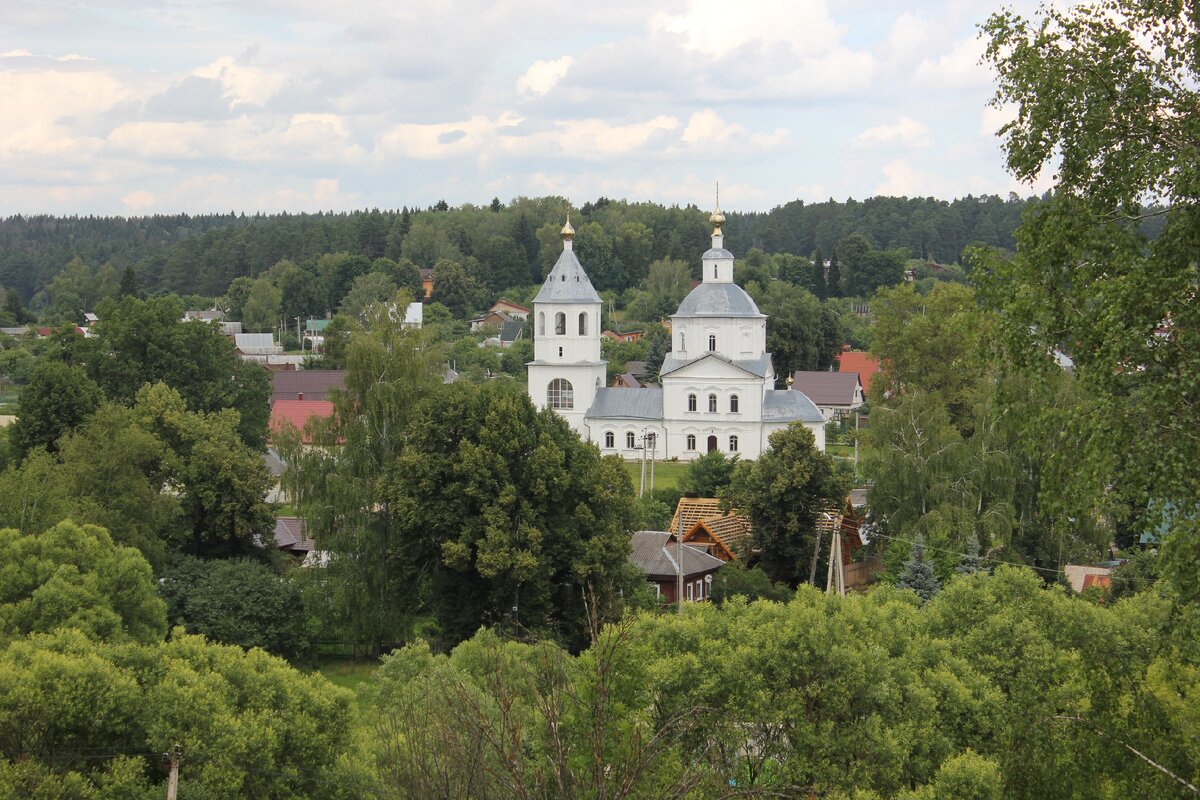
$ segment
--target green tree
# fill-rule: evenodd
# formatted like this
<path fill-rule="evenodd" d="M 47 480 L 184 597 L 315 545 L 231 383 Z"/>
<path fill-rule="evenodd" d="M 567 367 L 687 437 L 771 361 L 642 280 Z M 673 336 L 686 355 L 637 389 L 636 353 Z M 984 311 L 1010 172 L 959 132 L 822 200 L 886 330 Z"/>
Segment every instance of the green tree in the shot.
<path fill-rule="evenodd" d="M 243 307 L 242 320 L 244 328 L 251 332 L 264 332 L 273 330 L 279 326 L 282 304 L 282 293 L 270 280 L 266 275 L 253 282 Z"/>
<path fill-rule="evenodd" d="M 291 659 L 306 655 L 308 648 L 305 614 L 300 586 L 261 562 L 244 559 L 204 560 L 182 556 L 164 572 L 158 591 L 166 602 L 168 619 L 172 625 L 183 625 L 189 633 L 199 633 L 214 641 L 250 648 L 260 647 L 276 655 Z"/>
<path fill-rule="evenodd" d="M 814 434 L 800 423 L 793 423 L 785 429 L 771 434 L 769 438 L 770 449 L 755 461 L 740 463 L 727 490 L 722 496 L 730 505 L 749 517 L 753 527 L 754 545 L 761 550 L 761 564 L 771 578 L 794 585 L 808 578 L 809 566 L 815 547 L 815 526 L 817 514 L 831 505 L 840 506 L 847 489 L 845 478 L 837 473 L 831 457 L 817 449 Z"/>
<path fill-rule="evenodd" d="M 23 454 L 42 446 L 52 453 L 58 452 L 58 439 L 78 426 L 98 408 L 103 397 L 99 387 L 80 367 L 44 358 L 33 370 L 29 383 L 21 392 L 17 418 L 11 429 L 10 440 L 19 454 Z"/>
<path fill-rule="evenodd" d="M 151 642 L 162 638 L 166 631 L 165 605 L 155 594 L 151 567 L 136 549 L 117 545 L 103 528 L 90 525 L 80 526 L 66 520 L 37 535 L 26 535 L 12 529 L 0 529 L 0 629 L 0 643 L 9 644 L 14 638 L 64 627 L 78 629 L 94 639 Z"/>
<path fill-rule="evenodd" d="M 707 498 L 717 497 L 719 492 L 730 484 L 739 462 L 738 454 L 728 457 L 721 450 L 713 450 L 691 461 L 688 465 L 687 471 L 680 481 L 680 489 L 684 492 Z"/>
<path fill-rule="evenodd" d="M 907 560 L 904 563 L 896 582 L 897 587 L 903 589 L 911 589 L 924 601 L 930 600 L 940 589 L 942 585 L 934 573 L 933 567 L 926 557 L 924 538 L 921 533 L 917 533 L 910 546 Z"/>
<path fill-rule="evenodd" d="M 142 295 L 138 278 L 136 271 L 132 265 L 127 265 L 122 272 L 119 288 L 115 296 L 119 298 L 130 296 L 137 297 L 141 297 Z"/>
<path fill-rule="evenodd" d="M 488 301 L 488 291 L 478 278 L 459 262 L 444 259 L 438 261 L 434 269 L 434 288 L 431 301 L 445 305 L 457 319 L 465 319 L 473 312 L 485 306 Z"/>
<path fill-rule="evenodd" d="M 530 282 L 527 255 L 509 236 L 496 235 L 489 238 L 479 250 L 477 254 L 482 265 L 487 286 L 493 292 L 498 292 L 508 288 L 523 286 Z"/>
<path fill-rule="evenodd" d="M 1184 600 L 1200 603 L 1200 536 L 1195 515 L 1167 514 L 1167 507 L 1195 509 L 1200 501 L 1200 445 L 1190 428 L 1200 391 L 1200 306 L 1195 301 L 1200 208 L 1191 136 L 1197 122 L 1197 18 L 1173 3 L 1110 0 L 1063 10 L 1046 7 L 1031 21 L 1009 10 L 994 14 L 982 28 L 989 42 L 984 56 L 999 76 L 995 103 L 1015 107 L 1017 116 L 999 130 L 1008 167 L 1022 181 L 1032 181 L 1048 163 L 1056 163 L 1056 191 L 1031 211 L 1020 228 L 1015 256 L 978 254 L 977 272 L 983 276 L 985 298 L 1002 311 L 1005 344 L 1021 363 L 1050 371 L 1048 354 L 1057 348 L 1072 356 L 1075 376 L 1090 400 L 1089 413 L 1069 421 L 1056 448 L 1065 481 L 1049 490 L 1063 496 L 1099 485 L 1127 508 L 1147 509 L 1143 516 L 1170 521 L 1172 532 L 1163 548 L 1165 571 Z M 1151 221 L 1159 234 L 1151 242 L 1145 235 Z M 1157 208 L 1142 208 L 1147 197 L 1155 199 Z"/>
<path fill-rule="evenodd" d="M 959 574 L 970 575 L 987 570 L 985 558 L 981 557 L 978 538 L 973 531 L 967 538 L 965 548 L 959 559 L 959 563 L 954 570 Z"/>
<path fill-rule="evenodd" d="M 368 309 L 374 305 L 394 301 L 397 290 L 395 282 L 387 275 L 381 272 L 371 272 L 356 278 L 351 288 L 341 302 L 338 312 L 361 322 L 365 320 Z"/>
<path fill-rule="evenodd" d="M 241 276 L 234 279 L 229 285 L 225 294 L 219 304 L 228 319 L 239 321 L 243 321 L 244 308 L 255 281 L 249 277 Z"/>
<path fill-rule="evenodd" d="M 772 317 L 767 334 L 767 349 L 772 355 L 778 374 L 784 378 L 796 370 L 827 370 L 834 364 L 834 356 L 842 350 L 842 339 L 836 313 L 824 306 L 808 290 L 777 280 L 772 280 L 765 286 L 756 283 L 748 285 L 748 291 L 754 296 L 762 311 Z"/>

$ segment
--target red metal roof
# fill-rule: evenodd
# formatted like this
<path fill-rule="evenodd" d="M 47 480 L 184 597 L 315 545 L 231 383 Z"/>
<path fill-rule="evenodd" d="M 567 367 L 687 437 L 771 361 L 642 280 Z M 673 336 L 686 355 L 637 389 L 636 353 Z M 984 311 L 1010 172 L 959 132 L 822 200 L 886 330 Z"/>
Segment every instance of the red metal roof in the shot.
<path fill-rule="evenodd" d="M 272 405 L 269 427 L 272 433 L 279 433 L 285 421 L 290 423 L 302 432 L 302 444 L 312 444 L 311 438 L 305 431 L 305 426 L 308 420 L 315 417 L 325 419 L 333 415 L 334 408 L 332 402 L 323 400 L 275 400 Z"/>
<path fill-rule="evenodd" d="M 845 351 L 837 357 L 840 372 L 857 372 L 865 392 L 869 395 L 873 376 L 880 371 L 878 360 L 865 351 Z"/>

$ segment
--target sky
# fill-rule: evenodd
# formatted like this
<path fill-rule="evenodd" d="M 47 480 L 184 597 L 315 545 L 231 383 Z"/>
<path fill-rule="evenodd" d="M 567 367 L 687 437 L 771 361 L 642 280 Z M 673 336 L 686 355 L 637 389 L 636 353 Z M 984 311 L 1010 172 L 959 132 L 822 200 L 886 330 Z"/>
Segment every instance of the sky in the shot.
<path fill-rule="evenodd" d="M 0 0 L 0 215 L 40 213 L 118 215 L 188 212 L 295 212 L 429 206 L 443 198 L 452 205 L 555 194 L 579 204 L 600 196 L 709 207 L 718 181 L 725 210 L 767 210 L 783 203 L 891 195 L 951 198 L 980 193 L 1041 192 L 1047 186 L 1022 186 L 1006 173 L 996 132 L 1008 112 L 988 106 L 994 89 L 976 29 L 1000 0 L 771 0 L 574 3 L 546 0 L 336 2 L 318 0 Z M 1014 7 L 1029 12 L 1036 3 L 1018 0 Z"/>

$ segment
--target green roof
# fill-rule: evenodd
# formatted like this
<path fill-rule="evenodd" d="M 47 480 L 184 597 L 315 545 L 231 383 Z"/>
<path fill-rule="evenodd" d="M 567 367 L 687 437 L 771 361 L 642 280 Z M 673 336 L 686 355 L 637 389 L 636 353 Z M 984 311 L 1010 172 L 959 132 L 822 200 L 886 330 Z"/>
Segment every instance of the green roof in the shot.
<path fill-rule="evenodd" d="M 327 319 L 308 319 L 306 323 L 306 331 L 319 333 L 324 331 L 329 324 L 331 320 Z"/>

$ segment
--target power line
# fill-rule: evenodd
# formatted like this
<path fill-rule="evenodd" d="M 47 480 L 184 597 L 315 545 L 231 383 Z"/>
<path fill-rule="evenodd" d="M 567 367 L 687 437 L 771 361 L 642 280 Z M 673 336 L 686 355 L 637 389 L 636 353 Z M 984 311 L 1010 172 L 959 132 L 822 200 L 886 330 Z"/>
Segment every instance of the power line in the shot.
<path fill-rule="evenodd" d="M 1065 574 L 1063 570 L 1052 568 L 1040 567 L 1032 565 L 999 560 L 989 556 L 978 556 L 984 560 L 997 565 L 1006 565 L 1030 569 L 1053 574 Z M 896 541 L 911 543 L 912 539 L 906 539 L 872 531 L 869 535 L 869 539 L 881 538 Z M 961 557 L 968 554 L 951 549 L 933 546 L 926 543 L 924 548 L 947 553 Z"/>

